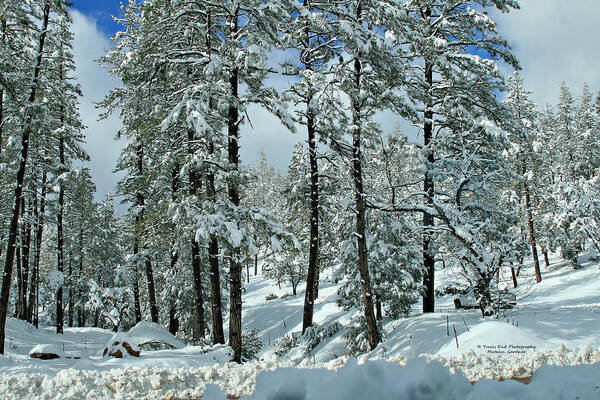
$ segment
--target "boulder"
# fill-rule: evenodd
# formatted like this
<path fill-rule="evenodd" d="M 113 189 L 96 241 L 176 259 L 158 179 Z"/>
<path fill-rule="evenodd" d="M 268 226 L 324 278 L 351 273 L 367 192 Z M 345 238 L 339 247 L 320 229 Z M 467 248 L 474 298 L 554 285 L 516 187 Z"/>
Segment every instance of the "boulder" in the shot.
<path fill-rule="evenodd" d="M 140 350 L 137 344 L 126 334 L 121 332 L 114 335 L 111 339 L 108 344 L 105 348 L 103 352 L 103 356 L 108 356 L 117 358 L 121 358 L 129 356 L 140 357 Z"/>
<path fill-rule="evenodd" d="M 32 348 L 32 349 L 29 353 L 30 357 L 44 360 L 48 360 L 60 358 L 64 356 L 63 352 L 57 346 L 49 344 L 39 344 Z"/>

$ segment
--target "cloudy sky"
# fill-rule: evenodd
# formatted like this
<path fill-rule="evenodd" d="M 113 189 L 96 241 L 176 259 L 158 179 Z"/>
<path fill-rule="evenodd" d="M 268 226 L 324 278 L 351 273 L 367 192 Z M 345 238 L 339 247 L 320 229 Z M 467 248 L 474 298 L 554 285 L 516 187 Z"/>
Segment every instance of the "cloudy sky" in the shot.
<path fill-rule="evenodd" d="M 600 42 L 600 30 L 594 29 L 600 16 L 600 1 L 584 0 L 522 0 L 522 9 L 508 14 L 494 16 L 499 25 L 500 32 L 510 43 L 521 64 L 526 85 L 534 92 L 533 98 L 539 105 L 552 104 L 557 100 L 560 82 L 565 81 L 578 95 L 584 82 L 588 83 L 595 93 L 600 89 L 600 75 L 597 70 L 600 65 L 600 52 L 597 47 Z M 90 168 L 97 185 L 96 200 L 102 199 L 107 192 L 114 193 L 118 177 L 113 170 L 123 143 L 112 140 L 120 127 L 118 116 L 114 116 L 107 120 L 98 121 L 98 112 L 93 103 L 100 101 L 109 90 L 118 84 L 118 80 L 110 77 L 95 61 L 111 46 L 110 37 L 119 28 L 112 20 L 111 15 L 118 15 L 120 0 L 75 0 L 73 13 L 75 38 L 74 49 L 77 67 L 77 76 L 82 86 L 84 97 L 81 102 L 81 113 L 86 125 L 87 149 L 91 157 Z M 242 132 L 242 158 L 245 163 L 254 163 L 260 150 L 264 149 L 270 162 L 282 170 L 286 169 L 295 141 L 304 139 L 304 134 L 293 135 L 284 129 L 275 118 L 257 109 L 255 113 L 250 111 L 254 128 L 246 126 Z M 378 117 L 387 132 L 401 122 L 391 115 L 386 114 Z"/>

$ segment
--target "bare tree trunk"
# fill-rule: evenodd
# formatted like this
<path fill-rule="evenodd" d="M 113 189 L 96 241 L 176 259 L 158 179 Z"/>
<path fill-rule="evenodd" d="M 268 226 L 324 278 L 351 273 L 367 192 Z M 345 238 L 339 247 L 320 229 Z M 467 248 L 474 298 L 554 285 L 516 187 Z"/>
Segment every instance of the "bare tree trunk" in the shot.
<path fill-rule="evenodd" d="M 220 284 L 219 249 L 217 237 L 211 236 L 209 240 L 209 247 L 208 251 L 210 271 L 211 297 L 211 309 L 212 331 L 213 344 L 225 344 L 223 324 L 221 291 Z M 216 196 L 214 174 L 211 170 L 206 175 L 207 184 L 206 186 L 207 196 L 210 201 L 216 201 Z M 214 145 L 212 141 L 209 141 L 209 150 L 210 154 L 214 154 Z"/>
<path fill-rule="evenodd" d="M 545 266 L 547 269 L 550 265 L 549 260 L 548 251 L 547 249 L 543 247 L 542 250 L 544 261 Z"/>
<path fill-rule="evenodd" d="M 204 338 L 206 331 L 206 324 L 204 312 L 204 298 L 202 286 L 202 279 L 200 253 L 200 248 L 199 243 L 195 238 L 194 233 L 191 240 L 192 269 L 194 284 L 195 306 L 193 337 L 196 341 Z M 191 168 L 189 174 L 189 186 L 190 194 L 194 197 L 198 197 L 201 187 L 201 178 L 196 168 Z M 196 146 L 194 143 L 195 139 L 195 135 L 192 130 L 188 130 L 188 153 L 193 156 Z"/>
<path fill-rule="evenodd" d="M 37 294 L 39 282 L 38 283 L 39 275 L 39 270 L 44 223 L 45 212 L 47 173 L 45 170 L 42 175 L 40 206 L 38 213 L 37 204 L 34 203 L 34 208 L 36 224 L 35 252 L 34 257 L 31 288 L 29 296 L 28 321 L 37 326 L 37 320 L 34 320 L 34 310 L 37 310 L 37 301 L 38 299 Z M 35 203 L 37 203 L 37 192 L 34 198 Z M 35 291 L 33 286 L 35 281 Z"/>
<path fill-rule="evenodd" d="M 15 258 L 16 256 L 16 265 L 17 277 L 18 289 L 20 289 L 20 282 L 22 281 L 21 254 L 21 248 L 22 247 L 17 244 L 16 253 Z M 18 308 L 15 312 L 14 316 L 16 319 L 18 312 Z M 17 297 L 19 297 L 20 296 L 20 292 L 18 291 Z"/>
<path fill-rule="evenodd" d="M 517 288 L 518 285 L 515 271 L 514 267 L 511 266 L 511 272 L 513 284 L 514 288 Z"/>
<path fill-rule="evenodd" d="M 136 229 L 138 237 L 137 239 L 142 248 L 142 252 L 145 262 L 145 271 L 147 283 L 148 297 L 152 322 L 159 323 L 159 316 L 157 304 L 153 271 L 152 266 L 152 262 L 149 255 L 144 252 L 143 239 L 142 224 L 145 200 L 140 188 L 137 194 L 137 204 L 141 209 L 138 214 L 140 216 L 136 218 Z M 143 175 L 143 145 L 140 139 L 137 148 L 137 161 L 138 173 L 141 178 Z M 139 284 L 138 286 L 138 305 L 139 303 Z M 134 283 L 137 284 L 137 273 Z M 141 319 L 141 309 L 139 313 L 140 321 Z M 136 320 L 137 318 L 137 306 L 136 304 Z"/>
<path fill-rule="evenodd" d="M 423 284 L 424 288 L 423 303 L 423 313 L 435 312 L 435 260 L 434 249 L 432 245 L 432 235 L 431 231 L 434 226 L 434 217 L 428 213 L 424 213 L 422 221 L 423 227 L 423 255 L 424 269 Z M 426 201 L 428 206 L 432 206 L 435 194 L 433 177 L 430 170 L 434 161 L 434 155 L 431 148 L 433 136 L 433 109 L 430 101 L 425 106 L 423 127 L 424 131 L 424 148 L 427 152 L 427 162 L 425 170 L 424 183 L 424 193 L 426 193 Z M 433 66 L 430 60 L 425 60 L 425 79 L 429 90 L 433 85 Z M 431 16 L 431 10 L 427 7 L 424 14 L 428 21 Z"/>
<path fill-rule="evenodd" d="M 9 234 L 6 249 L 6 255 L 2 285 L 2 289 L 0 295 L 0 354 L 4 354 L 6 320 L 8 309 L 9 297 L 16 242 L 18 231 L 21 199 L 24 179 L 28 157 L 30 136 L 31 132 L 32 115 L 28 112 L 22 136 L 20 161 L 16 179 L 16 184 L 14 194 L 12 215 L 9 230 Z M 50 5 L 47 1 L 44 6 L 42 28 L 38 48 L 36 62 L 34 68 L 32 83 L 28 101 L 31 105 L 35 100 L 37 87 L 45 41 L 47 33 L 50 10 Z"/>
<path fill-rule="evenodd" d="M 383 320 L 382 311 L 382 304 L 381 300 L 379 296 L 376 296 L 376 319 L 380 321 Z"/>
<path fill-rule="evenodd" d="M 380 340 L 374 312 L 373 296 L 368 265 L 365 216 L 366 212 L 364 194 L 362 168 L 361 135 L 361 116 L 362 106 L 360 96 L 361 87 L 362 65 L 360 60 L 357 56 L 354 60 L 354 93 L 351 97 L 353 120 L 352 136 L 353 140 L 353 172 L 352 170 L 354 184 L 356 212 L 356 232 L 358 251 L 358 267 L 360 275 L 365 319 L 367 331 L 367 336 L 371 351 L 376 348 Z M 357 0 L 357 19 L 362 21 L 361 14 L 362 7 L 360 0 Z"/>
<path fill-rule="evenodd" d="M 310 214 L 309 261 L 307 274 L 303 318 L 303 322 L 302 333 L 313 324 L 314 302 L 317 296 L 318 285 L 319 237 L 319 180 L 317 154 L 317 141 L 315 129 L 315 122 L 313 112 L 310 108 L 312 97 L 311 93 L 306 100 L 307 114 L 307 127 L 309 151 L 309 158 L 311 178 L 310 189 Z M 305 31 L 306 41 L 306 46 L 309 46 L 308 40 L 310 33 L 307 28 Z M 304 0 L 303 7 L 309 7 L 308 0 Z M 312 70 L 311 65 L 305 65 L 306 70 Z"/>
<path fill-rule="evenodd" d="M 58 240 L 57 249 L 57 270 L 62 274 L 64 270 L 64 247 L 63 224 L 64 198 L 64 186 L 61 181 L 59 191 L 59 202 L 58 200 L 59 208 L 57 218 L 57 236 Z M 58 289 L 56 295 L 56 332 L 62 334 L 64 322 L 63 319 L 63 286 L 61 285 Z M 64 168 L 64 139 L 61 134 L 60 143 L 60 157 L 61 169 Z"/>
<path fill-rule="evenodd" d="M 28 307 L 27 300 L 27 295 L 29 276 L 29 267 L 31 246 L 32 224 L 31 226 L 32 210 L 32 203 L 30 200 L 28 208 L 27 219 L 25 223 L 25 238 L 22 250 L 22 288 L 20 301 L 21 305 L 19 310 L 19 314 L 17 317 L 22 320 L 27 320 L 27 311 Z"/>
<path fill-rule="evenodd" d="M 258 253 L 256 253 L 254 259 L 254 276 L 257 276 L 258 270 Z"/>
<path fill-rule="evenodd" d="M 85 308 L 83 304 L 80 304 L 83 300 L 83 289 L 81 280 L 83 276 L 83 251 L 84 247 L 83 238 L 83 228 L 84 227 L 80 226 L 79 239 L 79 256 L 78 263 L 79 261 L 78 270 L 78 299 L 80 303 L 78 311 L 78 327 L 84 327 L 86 318 L 85 313 Z"/>
<path fill-rule="evenodd" d="M 236 208 L 240 203 L 239 190 L 237 176 L 234 175 L 237 171 L 239 167 L 239 126 L 238 83 L 238 68 L 234 66 L 230 72 L 229 81 L 232 99 L 229 106 L 228 119 L 228 157 L 231 176 L 228 183 L 228 194 L 229 200 Z M 233 361 L 241 363 L 241 357 L 242 345 L 241 341 L 242 327 L 242 277 L 240 259 L 240 250 L 236 249 L 232 251 L 230 262 L 230 309 L 229 332 L 229 344 L 234 351 Z M 238 29 L 238 15 L 236 11 L 231 22 L 231 35 L 236 36 Z"/>
<path fill-rule="evenodd" d="M 73 280 L 72 255 L 72 252 L 70 250 L 69 254 L 69 258 L 68 271 L 69 277 L 68 300 L 68 326 L 73 328 L 74 314 L 74 305 Z"/>
<path fill-rule="evenodd" d="M 175 288 L 175 295 L 171 299 L 169 313 L 169 332 L 175 336 L 179 328 L 179 320 L 176 312 L 178 292 L 177 288 Z M 175 201 L 179 186 L 179 166 L 176 164 L 173 168 L 171 175 L 172 200 Z M 175 250 L 176 243 L 174 239 L 170 254 L 170 269 L 175 276 L 177 272 L 178 250 Z M 173 227 L 174 234 L 176 234 L 176 226 Z"/>
<path fill-rule="evenodd" d="M 3 133 L 4 115 L 3 117 L 4 111 L 4 93 L 5 91 L 3 87 L 0 91 L 0 156 L 2 153 Z M 2 19 L 0 23 L 2 32 L 2 47 L 4 46 L 6 39 L 6 30 L 7 24 L 6 19 Z M 0 258 L 1 256 L 1 249 L 0 251 Z"/>
<path fill-rule="evenodd" d="M 529 190 L 526 180 L 524 180 L 523 183 L 527 216 L 528 227 L 529 231 L 529 240 L 531 248 L 533 258 L 534 262 L 534 267 L 536 278 L 536 282 L 538 283 L 542 281 L 536 242 L 535 232 L 534 228 L 532 211 L 531 206 L 531 202 Z M 525 168 L 523 165 L 523 172 L 525 172 Z"/>
<path fill-rule="evenodd" d="M 136 267 L 133 272 L 133 287 L 134 301 L 135 319 L 136 323 L 140 322 L 142 318 L 141 311 L 140 297 L 138 272 Z M 97 321 L 98 317 L 96 314 L 96 321 L 94 326 L 97 326 Z"/>

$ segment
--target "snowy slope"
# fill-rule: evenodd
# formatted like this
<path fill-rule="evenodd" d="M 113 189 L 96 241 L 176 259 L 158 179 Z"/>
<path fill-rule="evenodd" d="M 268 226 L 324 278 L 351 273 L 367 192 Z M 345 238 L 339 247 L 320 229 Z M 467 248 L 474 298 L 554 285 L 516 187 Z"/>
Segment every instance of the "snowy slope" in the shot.
<path fill-rule="evenodd" d="M 246 395 L 253 392 L 256 377 L 260 372 L 295 366 L 312 369 L 338 369 L 347 363 L 341 331 L 324 339 L 309 353 L 296 348 L 280 357 L 275 356 L 273 344 L 284 335 L 302 330 L 303 286 L 298 287 L 298 296 L 291 296 L 291 287 L 279 288 L 259 275 L 246 284 L 243 308 L 244 329 L 258 329 L 264 345 L 258 361 L 239 366 L 228 362 L 232 351 L 226 346 L 209 347 L 187 346 L 160 327 L 145 323 L 132 330 L 131 335 L 138 341 L 157 339 L 172 343 L 177 350 L 143 351 L 140 358 L 113 359 L 100 357 L 102 350 L 112 336 L 112 332 L 94 328 L 67 328 L 64 335 L 56 335 L 52 327 L 37 330 L 24 322 L 12 319 L 7 320 L 7 354 L 0 357 L 0 399 L 156 398 L 201 396 L 207 383 L 219 384 L 227 394 Z M 374 352 L 359 357 L 358 364 L 380 359 L 402 366 L 421 355 L 449 367 L 446 371 L 463 373 L 466 380 L 530 375 L 544 365 L 594 364 L 600 360 L 600 265 L 588 256 L 582 258 L 582 268 L 575 271 L 556 259 L 548 269 L 542 269 L 543 281 L 535 285 L 532 268 L 526 266 L 520 273 L 516 308 L 507 312 L 503 320 L 484 319 L 477 310 L 453 310 L 451 296 L 437 299 L 438 312 L 429 315 L 419 314 L 417 305 L 411 318 L 384 321 L 385 340 Z M 324 281 L 315 306 L 315 322 L 321 327 L 332 326 L 336 321 L 344 325 L 352 315 L 335 305 L 337 285 Z M 29 351 L 37 344 L 53 345 L 72 357 L 53 360 L 33 360 L 28 357 Z M 535 398 L 519 392 L 512 382 L 496 390 L 516 390 L 514 398 Z M 478 393 L 492 383 L 478 383 L 469 394 Z M 596 365 L 584 373 L 595 377 L 600 366 Z M 502 276 L 501 285 L 512 284 L 508 276 Z M 268 294 L 278 295 L 277 299 L 265 301 Z M 385 375 L 375 383 L 381 386 L 387 379 Z M 371 367 L 351 374 L 367 374 Z M 411 382 L 417 385 L 421 378 L 414 376 Z M 264 393 L 275 390 L 267 385 Z M 306 379 L 313 379 L 309 372 Z M 353 365 L 349 369 L 362 367 Z"/>

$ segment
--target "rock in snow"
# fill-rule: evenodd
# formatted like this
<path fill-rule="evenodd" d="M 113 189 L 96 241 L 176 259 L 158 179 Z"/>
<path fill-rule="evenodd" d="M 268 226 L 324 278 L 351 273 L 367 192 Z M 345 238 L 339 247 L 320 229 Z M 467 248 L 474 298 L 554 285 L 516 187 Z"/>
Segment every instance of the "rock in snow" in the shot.
<path fill-rule="evenodd" d="M 117 358 L 121 358 L 131 355 L 129 356 L 140 357 L 140 351 L 138 345 L 134 342 L 130 336 L 124 333 L 120 332 L 113 336 L 106 347 L 103 352 L 103 356 L 108 356 Z"/>
<path fill-rule="evenodd" d="M 65 357 L 61 349 L 54 345 L 48 344 L 39 344 L 33 347 L 29 353 L 30 357 L 44 360 L 57 359 L 55 358 Z"/>

